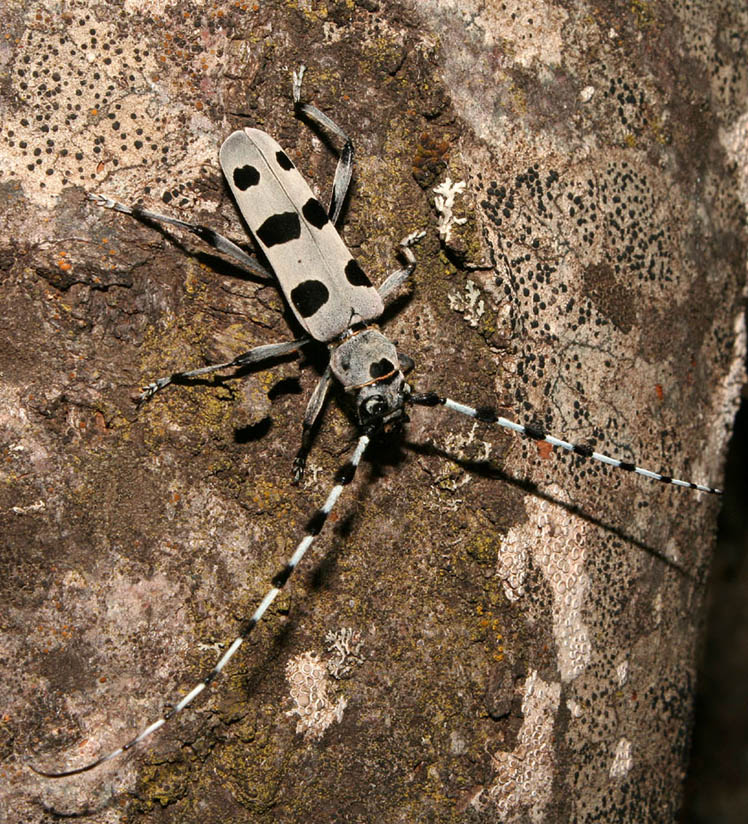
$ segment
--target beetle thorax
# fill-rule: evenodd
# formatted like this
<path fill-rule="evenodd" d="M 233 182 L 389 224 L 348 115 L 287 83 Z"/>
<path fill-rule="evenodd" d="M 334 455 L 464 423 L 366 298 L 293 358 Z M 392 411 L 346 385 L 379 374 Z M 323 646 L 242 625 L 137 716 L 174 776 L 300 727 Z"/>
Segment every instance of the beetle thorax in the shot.
<path fill-rule="evenodd" d="M 368 328 L 345 339 L 332 353 L 330 364 L 333 374 L 342 385 L 347 393 L 354 394 L 359 423 L 363 426 L 382 425 L 402 416 L 405 399 L 410 389 L 401 370 L 396 349 L 392 342 L 374 328 Z"/>

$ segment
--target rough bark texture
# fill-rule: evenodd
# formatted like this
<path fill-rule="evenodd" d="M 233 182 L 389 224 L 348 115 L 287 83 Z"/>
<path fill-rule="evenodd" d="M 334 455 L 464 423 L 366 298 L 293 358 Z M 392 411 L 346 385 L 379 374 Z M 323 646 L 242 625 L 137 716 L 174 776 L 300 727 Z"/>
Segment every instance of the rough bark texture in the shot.
<path fill-rule="evenodd" d="M 243 231 L 216 164 L 219 143 L 238 123 L 260 126 L 278 138 L 307 177 L 326 195 L 335 159 L 292 114 L 289 73 L 302 61 L 309 66 L 305 92 L 355 139 L 359 163 L 343 236 L 376 282 L 392 267 L 395 242 L 409 231 L 426 229 L 413 284 L 386 314 L 386 332 L 417 362 L 413 385 L 542 423 L 551 431 L 681 477 L 718 483 L 742 376 L 746 127 L 748 21 L 742 2 L 665 3 L 319 0 L 227 4 L 133 0 L 120 7 L 80 2 L 6 2 L 2 51 L 2 433 L 5 450 L 2 492 L 2 813 L 7 822 L 37 823 L 63 814 L 94 822 L 514 822 L 671 821 L 677 812 L 688 751 L 695 665 L 718 501 L 555 454 L 439 410 L 416 409 L 402 443 L 373 447 L 309 561 L 214 689 L 136 754 L 79 777 L 50 782 L 29 772 L 25 759 L 52 768 L 81 763 L 122 743 L 193 686 L 258 602 L 327 491 L 355 433 L 340 398 L 329 403 L 303 487 L 289 482 L 304 406 L 321 364 L 289 359 L 270 371 L 170 388 L 138 411 L 130 398 L 144 382 L 180 367 L 204 364 L 289 335 L 289 313 L 276 292 L 205 253 L 192 238 L 176 239 L 86 202 L 91 190 L 202 221 L 238 239 Z M 447 178 L 468 184 L 455 200 L 451 237 L 440 239 L 432 189 Z M 321 704 L 315 713 L 297 713 L 312 686 Z"/>

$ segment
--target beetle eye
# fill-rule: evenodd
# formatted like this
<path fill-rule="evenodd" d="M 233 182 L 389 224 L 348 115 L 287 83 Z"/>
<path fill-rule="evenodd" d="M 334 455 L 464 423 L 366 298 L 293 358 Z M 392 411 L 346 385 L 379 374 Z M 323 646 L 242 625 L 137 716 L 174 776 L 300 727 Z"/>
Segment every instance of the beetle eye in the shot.
<path fill-rule="evenodd" d="M 387 406 L 382 396 L 376 395 L 367 399 L 361 406 L 362 417 L 368 419 L 379 417 L 383 415 L 386 412 Z"/>

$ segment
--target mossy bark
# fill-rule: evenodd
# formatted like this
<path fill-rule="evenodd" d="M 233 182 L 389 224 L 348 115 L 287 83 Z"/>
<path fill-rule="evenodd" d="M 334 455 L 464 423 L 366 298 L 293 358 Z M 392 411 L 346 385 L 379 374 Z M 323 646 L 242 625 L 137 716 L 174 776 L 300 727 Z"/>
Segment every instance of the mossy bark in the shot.
<path fill-rule="evenodd" d="M 375 283 L 394 267 L 395 244 L 411 230 L 425 229 L 413 282 L 384 314 L 383 329 L 417 364 L 411 383 L 472 404 L 491 404 L 506 415 L 679 477 L 717 484 L 742 379 L 745 179 L 746 17 L 740 2 L 681 7 L 442 0 L 98 5 L 78 2 L 11 4 L 7 12 L 2 107 L 3 420 L 2 549 L 3 801 L 8 821 L 43 822 L 54 812 L 99 822 L 668 821 L 676 817 L 687 758 L 697 652 L 718 501 L 565 457 L 439 410 L 416 409 L 401 441 L 373 445 L 305 566 L 213 689 L 135 754 L 75 779 L 42 781 L 24 765 L 72 766 L 120 745 L 193 686 L 252 610 L 301 535 L 356 437 L 343 397 L 329 402 L 303 486 L 289 483 L 305 403 L 324 364 L 324 351 L 240 376 L 171 387 L 139 409 L 131 401 L 141 384 L 179 368 L 199 365 L 299 333 L 277 290 L 241 273 L 194 243 L 97 208 L 85 195 L 94 191 L 202 222 L 237 239 L 243 230 L 216 163 L 220 140 L 243 123 L 270 131 L 324 196 L 329 189 L 336 160 L 292 114 L 290 71 L 306 63 L 305 95 L 333 117 L 356 141 L 357 172 L 344 223 L 343 236 Z M 447 179 L 467 185 L 453 192 L 452 223 L 435 209 L 433 189 Z M 318 717 L 303 709 L 306 683 L 321 707 Z"/>

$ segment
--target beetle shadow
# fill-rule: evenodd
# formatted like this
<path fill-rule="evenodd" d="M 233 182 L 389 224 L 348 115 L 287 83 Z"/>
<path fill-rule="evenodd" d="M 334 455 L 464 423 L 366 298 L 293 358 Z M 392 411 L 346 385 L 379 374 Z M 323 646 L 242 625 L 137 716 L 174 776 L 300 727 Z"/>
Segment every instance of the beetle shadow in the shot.
<path fill-rule="evenodd" d="M 188 762 L 190 754 L 203 738 L 211 738 L 215 715 L 208 698 L 204 705 L 205 713 L 195 713 L 196 706 L 189 715 L 192 721 L 190 725 L 176 723 L 163 738 L 160 750 L 154 749 L 153 741 L 134 746 L 118 757 L 105 780 L 110 780 L 129 765 L 133 760 L 137 761 L 136 769 L 140 771 L 162 765 L 170 766 Z M 299 625 L 303 623 L 303 615 L 297 610 L 296 615 L 282 609 L 278 610 L 285 619 L 280 626 L 276 625 L 269 633 L 269 637 L 260 644 L 256 635 L 247 645 L 246 666 L 236 674 L 241 683 L 240 692 L 249 701 L 260 693 L 266 680 L 283 680 L 283 673 L 277 671 L 277 662 L 289 657 L 294 636 L 298 637 Z M 52 820 L 65 820 L 86 819 L 110 809 L 121 809 L 125 799 L 132 799 L 132 794 L 126 790 L 118 791 L 114 790 L 111 795 L 93 803 L 82 802 L 73 809 L 65 809 L 62 804 L 43 800 L 40 805 L 46 815 Z M 177 704 L 179 696 L 169 696 L 163 703 L 162 716 Z M 225 736 L 219 733 L 214 742 L 224 741 Z M 207 668 L 201 675 L 206 676 Z M 193 679 L 198 682 L 200 675 Z M 225 723 L 227 729 L 231 722 Z"/>
<path fill-rule="evenodd" d="M 169 244 L 177 249 L 184 255 L 205 265 L 219 274 L 261 284 L 271 284 L 278 287 L 277 279 L 272 274 L 266 277 L 243 268 L 240 264 L 224 257 L 218 252 L 209 252 L 186 243 L 180 236 L 166 225 L 141 214 L 136 213 L 128 216 L 160 234 Z M 258 263 L 272 273 L 272 269 L 262 254 L 251 241 L 251 234 L 247 233 L 247 238 L 250 242 L 231 240 L 249 256 L 256 258 Z M 224 189 L 227 193 L 229 188 L 223 180 Z M 244 248 L 251 244 L 251 250 Z M 246 232 L 246 226 L 242 224 Z M 189 234 L 189 230 L 183 230 Z"/>
<path fill-rule="evenodd" d="M 504 482 L 539 499 L 560 507 L 570 514 L 593 526 L 597 527 L 653 557 L 680 575 L 698 585 L 704 585 L 703 576 L 694 574 L 653 546 L 643 541 L 624 529 L 606 522 L 590 514 L 577 505 L 562 500 L 540 489 L 534 482 L 517 478 L 508 474 L 491 461 L 478 461 L 460 458 L 431 443 L 424 444 L 407 441 L 402 446 L 418 455 L 433 456 L 448 460 L 472 474 L 487 479 Z"/>
<path fill-rule="evenodd" d="M 264 276 L 246 268 L 240 263 L 217 251 L 211 252 L 187 243 L 166 224 L 137 213 L 128 216 L 158 233 L 172 246 L 186 256 L 209 268 L 218 275 L 260 285 L 266 285 L 275 288 L 283 305 L 282 314 L 291 334 L 299 338 L 307 334 L 302 328 L 284 296 L 282 290 L 270 264 L 260 247 L 255 243 L 254 238 L 236 204 L 227 182 L 223 176 L 221 180 L 223 193 L 233 205 L 245 234 L 245 239 L 241 242 L 227 238 L 267 271 L 268 275 Z M 185 233 L 190 234 L 189 229 L 184 229 Z M 204 227 L 212 231 L 216 231 L 209 227 Z M 210 245 L 205 241 L 206 246 Z"/>
<path fill-rule="evenodd" d="M 351 496 L 351 504 L 355 507 L 337 522 L 331 530 L 335 540 L 314 565 L 307 574 L 308 587 L 315 591 L 334 588 L 334 578 L 338 562 L 346 547 L 350 546 L 348 540 L 366 506 L 367 500 L 376 487 L 376 481 L 387 474 L 384 468 L 392 468 L 396 470 L 406 457 L 401 447 L 401 439 L 382 436 L 380 439 L 373 438 L 368 450 L 376 450 L 376 457 L 372 459 L 364 456 L 358 472 L 367 471 L 366 478 L 355 488 L 355 494 Z M 351 447 L 356 443 L 352 439 Z"/>
<path fill-rule="evenodd" d="M 176 386 L 201 386 L 214 388 L 251 375 L 272 370 L 279 365 L 293 361 L 299 357 L 299 350 L 265 358 L 261 362 L 233 367 L 231 371 L 226 374 L 218 374 L 218 370 L 209 377 L 197 376 L 188 377 L 177 374 L 170 376 L 169 384 Z M 302 390 L 298 378 L 294 377 L 278 378 L 268 392 L 268 397 L 272 400 L 278 397 L 301 394 Z M 317 359 L 305 352 L 300 367 L 311 363 L 316 365 Z M 311 341 L 302 348 L 313 348 L 314 341 Z"/>
<path fill-rule="evenodd" d="M 385 325 L 395 316 L 404 310 L 414 299 L 414 295 L 412 290 L 398 296 L 385 305 L 384 311 L 377 321 L 377 325 Z M 397 342 L 393 341 L 395 344 L 397 347 Z M 405 282 L 407 287 L 408 281 Z"/>
<path fill-rule="evenodd" d="M 236 429 L 234 433 L 234 441 L 236 444 L 243 445 L 259 441 L 266 437 L 272 428 L 273 424 L 271 416 L 266 416 L 257 423 Z"/>

